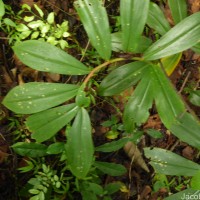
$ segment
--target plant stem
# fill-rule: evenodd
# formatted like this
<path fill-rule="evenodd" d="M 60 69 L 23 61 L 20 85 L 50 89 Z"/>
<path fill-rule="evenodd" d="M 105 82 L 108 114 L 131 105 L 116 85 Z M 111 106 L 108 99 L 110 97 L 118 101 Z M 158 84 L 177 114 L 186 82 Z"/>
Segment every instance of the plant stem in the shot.
<path fill-rule="evenodd" d="M 85 79 L 83 83 L 84 84 L 86 85 L 90 79 L 91 79 L 94 74 L 95 73 L 104 67 L 105 67 L 110 64 L 116 62 L 118 62 L 126 59 L 122 58 L 115 58 L 117 59 L 110 60 L 94 68 L 88 75 Z"/>

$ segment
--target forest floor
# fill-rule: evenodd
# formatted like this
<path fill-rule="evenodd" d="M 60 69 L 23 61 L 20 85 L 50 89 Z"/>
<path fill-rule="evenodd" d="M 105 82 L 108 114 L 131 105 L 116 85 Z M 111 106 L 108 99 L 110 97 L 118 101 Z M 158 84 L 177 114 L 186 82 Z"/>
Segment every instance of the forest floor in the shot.
<path fill-rule="evenodd" d="M 1 116 L 0 127 L 0 200 L 13 200 L 22 199 L 17 195 L 31 174 L 24 174 L 19 172 L 18 168 L 24 166 L 23 158 L 15 154 L 10 146 L 20 140 L 21 136 L 26 135 L 25 118 L 19 115 L 16 115 L 7 109 L 2 105 L 0 105 L 0 112 Z M 169 192 L 174 193 L 187 187 L 187 179 L 176 177 L 167 177 L 170 184 L 168 188 L 164 186 L 156 189 L 155 183 L 154 172 L 151 166 L 149 165 L 150 172 L 147 172 L 137 165 L 132 164 L 131 160 L 122 149 L 114 153 L 98 154 L 99 160 L 113 162 L 122 164 L 128 169 L 128 173 L 119 177 L 113 177 L 109 176 L 105 177 L 104 184 L 113 180 L 123 182 L 127 187 L 129 192 L 117 194 L 114 199 L 119 200 L 131 199 L 150 200 L 156 200 L 168 196 Z M 40 74 L 40 77 L 36 76 L 33 70 L 24 65 L 16 59 L 8 42 L 4 39 L 0 39 L 0 103 L 12 87 L 22 83 L 32 81 L 65 82 L 66 78 L 60 75 L 47 75 Z M 31 6 L 35 3 L 46 13 L 51 12 L 55 12 L 58 23 L 61 23 L 64 19 L 69 21 L 70 27 L 70 31 L 78 44 L 82 49 L 87 48 L 88 40 L 77 16 L 73 7 L 73 1 L 69 0 L 11 0 L 5 2 L 17 11 L 21 5 L 25 3 Z M 144 135 L 138 146 L 141 151 L 145 147 L 158 147 L 172 151 L 188 159 L 198 163 L 200 160 L 197 156 L 198 153 L 196 149 L 183 142 L 179 141 L 176 137 L 169 133 L 163 125 L 156 111 L 152 108 L 151 115 L 148 121 L 143 125 L 143 129 L 152 128 L 158 130 L 163 133 L 164 137 L 157 139 L 153 138 L 148 135 Z M 189 50 L 184 52 L 181 60 L 173 74 L 169 77 L 179 93 L 195 114 L 200 118 L 200 108 L 191 104 L 188 98 L 188 91 L 191 87 L 199 88 L 200 76 L 199 70 L 200 62 L 200 56 Z M 93 108 L 91 114 L 94 127 L 93 136 L 95 145 L 100 145 L 111 140 L 105 136 L 109 129 L 100 125 L 104 122 L 112 115 L 116 115 L 116 111 L 111 105 L 98 98 L 99 104 Z M 119 9 L 119 0 L 114 1 L 109 1 L 107 9 L 110 15 L 117 16 Z M 198 0 L 188 0 L 188 7 L 191 13 L 195 12 L 200 10 L 200 4 Z M 80 49 L 75 44 L 73 39 L 69 53 L 79 59 L 81 59 L 81 54 Z M 168 7 L 164 6 L 165 13 L 169 21 L 173 25 Z M 116 102 L 116 106 L 122 110 L 123 108 L 123 97 L 121 102 Z M 0 28 L 0 37 L 6 37 L 5 33 Z M 91 56 L 94 62 L 99 62 L 94 59 L 94 55 Z M 73 199 L 80 199 L 79 195 Z M 147 163 L 149 162 L 144 158 Z"/>

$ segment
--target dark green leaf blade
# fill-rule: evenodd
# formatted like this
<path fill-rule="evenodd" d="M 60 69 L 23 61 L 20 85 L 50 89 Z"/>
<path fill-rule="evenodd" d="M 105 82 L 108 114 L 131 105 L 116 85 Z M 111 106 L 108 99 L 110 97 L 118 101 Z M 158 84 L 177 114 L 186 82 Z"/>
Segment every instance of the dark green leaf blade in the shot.
<path fill-rule="evenodd" d="M 171 12 L 173 19 L 175 23 L 176 24 L 183 20 L 183 19 L 187 17 L 187 5 L 186 0 L 168 0 L 168 2 Z"/>
<path fill-rule="evenodd" d="M 155 85 L 154 91 L 155 97 L 155 102 L 158 113 L 164 125 L 176 136 L 181 140 L 197 148 L 200 148 L 200 135 L 198 134 L 200 129 L 200 126 L 197 120 L 191 115 L 187 113 L 186 112 L 186 108 L 180 96 L 179 96 L 167 77 L 166 76 L 160 67 L 156 65 L 152 65 L 152 69 L 151 78 L 155 81 L 154 85 Z"/>
<path fill-rule="evenodd" d="M 18 58 L 25 64 L 30 67 L 39 71 L 49 72 L 62 74 L 73 75 L 82 75 L 87 74 L 91 71 L 88 68 L 76 59 L 62 50 L 46 42 L 41 41 L 37 40 L 27 40 L 13 47 L 13 49 Z"/>
<path fill-rule="evenodd" d="M 200 165 L 199 165 L 176 154 L 170 151 L 158 148 L 154 148 L 152 149 L 148 148 L 144 148 L 145 156 L 151 160 L 150 164 L 154 167 L 155 171 L 158 173 L 169 175 L 192 176 L 198 172 L 199 169 L 200 171 Z"/>
<path fill-rule="evenodd" d="M 191 181 L 191 185 L 192 189 L 199 190 L 200 190 L 200 170 L 192 177 Z"/>
<path fill-rule="evenodd" d="M 122 43 L 122 33 L 120 32 L 116 32 L 111 34 L 112 46 L 112 50 L 116 52 L 124 51 Z M 152 43 L 151 39 L 148 38 L 144 36 L 141 36 L 139 42 L 138 40 L 138 45 L 135 50 L 134 52 L 137 53 L 143 53 Z"/>
<path fill-rule="evenodd" d="M 12 145 L 12 147 L 16 153 L 22 156 L 26 156 L 34 158 L 41 157 L 45 156 L 46 154 L 47 146 L 43 144 L 35 143 L 18 142 Z"/>
<path fill-rule="evenodd" d="M 78 107 L 74 104 L 71 104 L 67 105 L 61 106 L 47 110 L 40 112 L 28 117 L 26 123 L 27 126 L 32 133 L 31 137 L 37 141 L 38 142 L 42 142 L 47 140 L 54 136 L 57 132 L 71 121 L 75 116 L 78 110 Z"/>
<path fill-rule="evenodd" d="M 196 91 L 191 92 L 189 98 L 190 102 L 193 104 L 197 106 L 200 106 L 200 90 L 196 90 Z"/>
<path fill-rule="evenodd" d="M 135 126 L 133 125 L 136 124 L 139 126 L 147 120 L 149 116 L 149 109 L 152 107 L 154 95 L 154 83 L 152 79 L 151 78 L 151 74 L 150 67 L 143 72 L 143 74 L 142 79 L 137 86 L 129 100 L 125 108 L 123 119 L 124 123 L 125 130 L 128 132 L 132 132 Z"/>
<path fill-rule="evenodd" d="M 155 102 L 157 110 L 162 121 L 167 128 L 169 128 L 179 115 L 185 111 L 185 107 L 183 102 L 179 95 L 178 95 L 176 91 L 160 67 L 156 65 L 152 65 L 151 68 L 152 72 L 151 73 L 151 77 L 154 82 L 154 86 Z"/>
<path fill-rule="evenodd" d="M 67 138 L 66 153 L 69 167 L 71 171 L 76 177 L 81 178 L 85 178 L 91 167 L 93 160 L 94 149 L 93 145 L 90 120 L 89 116 L 87 112 L 84 108 L 80 108 L 75 119 L 73 124 L 70 130 L 67 134 Z"/>
<path fill-rule="evenodd" d="M 149 66 L 149 64 L 144 62 L 136 61 L 138 62 L 133 62 L 122 66 L 114 70 L 101 82 L 98 93 L 103 96 L 110 96 L 121 93 L 121 92 L 135 84 L 140 80 L 142 72 Z"/>
<path fill-rule="evenodd" d="M 27 83 L 16 87 L 11 90 L 4 99 L 3 102 L 4 105 L 11 110 L 17 113 L 24 114 L 30 114 L 42 111 L 47 109 L 58 105 L 72 98 L 76 95 L 77 92 L 79 87 L 75 85 L 68 84 L 52 83 L 44 83 L 30 82 L 32 83 Z"/>
<path fill-rule="evenodd" d="M 145 25 L 148 13 L 149 5 L 149 0 L 139 0 L 141 1 L 135 0 L 127 0 L 125 1 L 120 1 L 120 16 L 122 29 L 123 49 L 128 52 L 135 52 L 136 49 Z"/>
<path fill-rule="evenodd" d="M 200 54 L 200 42 L 199 42 L 196 44 L 191 48 L 195 53 Z"/>
<path fill-rule="evenodd" d="M 144 59 L 147 60 L 155 60 L 164 57 L 172 55 L 188 49 L 193 46 L 199 41 L 200 29 L 200 12 L 197 12 L 188 17 L 183 20 L 178 24 L 175 26 L 156 42 L 147 49 L 144 53 Z"/>
<path fill-rule="evenodd" d="M 48 146 L 46 153 L 49 154 L 53 155 L 51 154 L 57 154 L 61 153 L 65 151 L 65 143 L 63 142 L 56 142 Z"/>
<path fill-rule="evenodd" d="M 170 26 L 162 11 L 158 5 L 152 2 L 151 2 L 149 7 L 149 11 L 147 21 L 148 26 L 152 28 L 161 35 L 163 35 L 168 31 L 169 31 L 171 27 Z"/>
<path fill-rule="evenodd" d="M 95 161 L 94 166 L 96 167 L 104 173 L 112 176 L 120 176 L 126 173 L 127 172 L 126 168 L 122 165 L 118 164 L 105 162 Z"/>
<path fill-rule="evenodd" d="M 195 195 L 199 195 L 199 191 L 198 190 L 194 190 L 190 188 L 189 188 L 187 189 L 186 189 L 175 194 L 173 194 L 166 198 L 163 199 L 166 200 L 173 200 L 186 199 L 192 197 L 192 198 L 196 196 L 192 196 Z"/>
<path fill-rule="evenodd" d="M 186 112 L 181 114 L 180 115 L 176 120 L 169 128 L 170 131 L 176 136 L 183 141 L 197 148 L 198 149 L 200 149 L 200 133 L 199 135 L 200 128 L 200 124 L 198 120 L 196 119 L 190 114 Z"/>
<path fill-rule="evenodd" d="M 95 149 L 95 151 L 105 152 L 109 152 L 116 151 L 123 147 L 129 140 L 130 142 L 130 138 L 123 138 L 116 141 L 114 141 L 107 143 L 106 143 L 100 146 L 97 146 Z"/>
<path fill-rule="evenodd" d="M 109 26 L 108 18 L 105 7 L 103 6 L 101 1 L 93 0 L 79 0 L 75 1 L 75 7 L 78 13 L 86 31 L 92 44 L 98 52 L 103 59 L 107 60 L 110 58 L 111 54 L 111 36 Z"/>

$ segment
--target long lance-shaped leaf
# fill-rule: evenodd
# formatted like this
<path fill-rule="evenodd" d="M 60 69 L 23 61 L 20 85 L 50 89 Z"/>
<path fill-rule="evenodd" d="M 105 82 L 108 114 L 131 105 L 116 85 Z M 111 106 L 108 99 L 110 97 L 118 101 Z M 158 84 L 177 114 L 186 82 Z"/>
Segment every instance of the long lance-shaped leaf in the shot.
<path fill-rule="evenodd" d="M 183 102 L 179 95 L 177 93 L 172 85 L 160 67 L 156 65 L 151 65 L 151 77 L 154 82 L 154 86 L 155 102 L 159 115 L 162 121 L 167 128 L 169 128 L 179 115 L 185 111 L 185 107 Z"/>
<path fill-rule="evenodd" d="M 67 105 L 61 106 L 44 111 L 35 114 L 27 118 L 26 124 L 30 131 L 32 132 L 31 137 L 37 141 L 38 142 L 42 142 L 47 140 L 54 136 L 57 132 L 71 121 L 75 116 L 78 110 L 78 107 L 74 104 L 71 104 Z"/>
<path fill-rule="evenodd" d="M 196 90 L 194 91 L 193 91 L 190 93 L 189 100 L 193 105 L 200 106 L 200 90 Z"/>
<path fill-rule="evenodd" d="M 173 19 L 175 23 L 176 24 L 183 20 L 183 19 L 187 17 L 187 5 L 186 0 L 168 0 L 168 2 L 171 12 Z"/>
<path fill-rule="evenodd" d="M 127 170 L 126 169 L 123 165 L 119 164 L 104 162 L 96 161 L 94 164 L 95 168 L 96 167 L 104 173 L 112 176 L 120 176 L 126 173 Z"/>
<path fill-rule="evenodd" d="M 144 148 L 145 156 L 151 160 L 150 164 L 153 166 L 157 173 L 159 173 L 169 175 L 174 175 L 191 176 L 195 175 L 200 169 L 200 165 L 199 165 L 176 154 L 166 150 L 158 148 L 154 148 L 152 149 L 148 148 Z"/>
<path fill-rule="evenodd" d="M 34 40 L 30 40 L 22 42 L 21 43 L 13 47 L 13 49 L 18 58 L 25 64 L 30 67 L 37 70 L 47 72 L 48 72 L 71 75 L 81 75 L 88 74 L 90 70 L 84 65 L 76 59 L 62 50 L 46 42 Z"/>
<path fill-rule="evenodd" d="M 122 39 L 122 33 L 120 32 L 116 32 L 111 34 L 112 42 L 112 50 L 116 52 L 125 51 L 123 50 Z M 139 41 L 138 42 L 138 46 L 136 48 L 134 52 L 137 53 L 143 53 L 152 43 L 151 39 L 148 38 L 144 36 L 141 36 Z"/>
<path fill-rule="evenodd" d="M 181 199 L 182 199 L 186 197 L 187 198 L 188 196 L 188 198 L 192 197 L 192 198 L 196 196 L 194 195 L 198 195 L 198 196 L 200 195 L 200 191 L 199 190 L 195 190 L 191 188 L 187 188 L 189 189 L 182 190 L 179 192 L 175 194 L 173 194 L 168 197 L 164 198 L 164 200 L 173 200 L 178 199 L 176 200 Z"/>
<path fill-rule="evenodd" d="M 18 142 L 13 145 L 12 146 L 12 147 L 16 153 L 22 156 L 26 156 L 34 158 L 42 157 L 46 155 L 47 155 L 46 150 L 47 150 L 47 146 L 43 144 L 36 143 L 30 142 L 32 143 L 22 142 Z"/>
<path fill-rule="evenodd" d="M 193 14 L 183 20 L 169 31 L 160 39 L 147 49 L 144 53 L 144 59 L 147 60 L 154 60 L 171 55 L 178 53 L 187 49 L 193 46 L 199 41 L 200 29 L 200 12 Z"/>
<path fill-rule="evenodd" d="M 154 83 L 155 89 L 154 87 L 155 101 L 156 107 L 160 117 L 165 126 L 176 136 L 181 140 L 199 149 L 200 149 L 200 133 L 199 135 L 200 126 L 199 122 L 190 114 L 186 113 L 186 109 L 184 104 L 181 98 L 177 93 L 168 79 L 161 69 L 161 68 L 155 65 L 156 66 L 152 66 L 152 70 L 151 77 L 155 82 Z"/>
<path fill-rule="evenodd" d="M 79 15 L 85 29 L 87 33 L 92 44 L 98 52 L 102 58 L 107 60 L 110 58 L 111 54 L 111 37 L 108 20 L 107 14 L 105 8 L 102 4 L 102 1 L 96 0 L 78 0 L 76 1 L 75 2 L 75 7 Z"/>
<path fill-rule="evenodd" d="M 148 119 L 149 115 L 149 110 L 152 106 L 153 102 L 154 94 L 153 88 L 154 90 L 154 84 L 152 79 L 151 78 L 150 68 L 147 68 L 144 73 L 141 81 L 140 81 L 133 94 L 130 98 L 127 105 L 126 105 L 124 113 L 124 117 L 123 117 L 125 129 L 128 132 L 132 132 L 134 129 L 134 124 L 141 125 L 141 123 L 143 123 Z"/>
<path fill-rule="evenodd" d="M 124 0 L 120 1 L 120 16 L 122 28 L 123 50 L 130 52 L 134 52 L 136 49 L 145 25 L 148 13 L 149 5 L 149 0 L 139 0 L 141 1 L 135 0 Z"/>
<path fill-rule="evenodd" d="M 91 167 L 93 160 L 94 147 L 93 146 L 91 128 L 90 120 L 89 116 L 87 112 L 84 108 L 81 108 L 78 112 L 73 124 L 70 130 L 67 134 L 67 143 L 66 150 L 68 165 L 71 171 L 76 177 L 81 178 L 85 178 L 87 175 Z"/>
<path fill-rule="evenodd" d="M 5 9 L 4 4 L 2 0 L 0 0 L 0 19 L 4 16 L 5 12 Z"/>
<path fill-rule="evenodd" d="M 198 42 L 194 47 L 193 45 L 192 49 L 195 53 L 200 54 L 200 42 Z"/>
<path fill-rule="evenodd" d="M 17 113 L 24 114 L 30 114 L 42 111 L 47 109 L 58 105 L 72 98 L 76 95 L 77 92 L 79 87 L 75 85 L 68 84 L 52 83 L 42 83 L 30 82 L 32 83 L 27 83 L 16 87 L 11 90 L 4 99 L 3 102 L 4 105 L 11 110 Z"/>
<path fill-rule="evenodd" d="M 172 133 L 183 141 L 195 147 L 200 150 L 200 124 L 198 120 L 194 118 L 191 114 L 184 112 L 186 113 L 182 113 L 177 119 L 177 121 L 172 124 L 170 128 L 169 128 Z"/>
<path fill-rule="evenodd" d="M 121 93 L 121 92 L 135 84 L 141 79 L 141 75 L 144 69 L 145 70 L 149 65 L 149 64 L 144 62 L 136 61 L 138 62 L 133 62 L 122 66 L 118 68 L 113 71 L 104 79 L 100 85 L 98 93 L 103 96 L 109 96 Z"/>
<path fill-rule="evenodd" d="M 152 28 L 161 35 L 163 35 L 172 28 L 170 26 L 162 11 L 158 5 L 152 2 L 151 1 L 149 8 L 148 16 L 147 18 L 147 22 L 148 26 L 150 26 Z"/>

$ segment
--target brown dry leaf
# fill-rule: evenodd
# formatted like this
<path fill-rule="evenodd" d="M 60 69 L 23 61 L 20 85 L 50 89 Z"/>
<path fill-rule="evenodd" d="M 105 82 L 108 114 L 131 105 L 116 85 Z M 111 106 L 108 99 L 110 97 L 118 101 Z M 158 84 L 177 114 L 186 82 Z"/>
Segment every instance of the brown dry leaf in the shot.
<path fill-rule="evenodd" d="M 164 9 L 163 9 L 165 16 L 169 23 L 170 23 L 173 27 L 174 23 L 171 13 L 170 9 L 168 5 L 168 3 Z"/>
<path fill-rule="evenodd" d="M 162 123 L 160 119 L 158 114 L 153 114 L 155 115 L 150 116 L 148 120 L 144 126 L 143 128 L 146 129 L 151 129 L 149 128 L 154 129 L 160 130 L 161 128 Z"/>
<path fill-rule="evenodd" d="M 190 9 L 191 13 L 195 13 L 199 11 L 200 11 L 200 1 L 198 0 L 188 0 L 189 6 L 190 4 Z"/>
<path fill-rule="evenodd" d="M 35 4 L 34 0 L 21 0 L 20 3 L 20 5 L 26 4 L 30 6 L 31 7 Z"/>
<path fill-rule="evenodd" d="M 151 194 L 152 190 L 150 186 L 148 185 L 146 185 L 142 191 L 140 196 L 140 200 L 145 200 L 149 198 L 147 197 Z"/>
<path fill-rule="evenodd" d="M 60 79 L 60 74 L 54 73 L 46 73 L 46 78 L 48 82 L 58 82 Z"/>
<path fill-rule="evenodd" d="M 134 90 L 134 88 L 132 87 L 128 89 L 127 89 L 118 95 L 113 96 L 114 101 L 117 103 L 117 106 L 121 111 L 124 110 L 124 107 L 130 97 Z"/>
<path fill-rule="evenodd" d="M 194 156 L 194 150 L 189 146 L 185 147 L 182 151 L 182 155 L 186 158 L 190 160 L 193 160 Z"/>
<path fill-rule="evenodd" d="M 33 7 L 34 4 L 37 4 L 42 10 L 43 6 L 41 5 L 41 1 L 37 1 L 37 2 L 34 0 L 20 0 L 20 5 L 23 6 L 21 5 L 26 4 L 30 6 L 31 7 Z"/>
<path fill-rule="evenodd" d="M 133 162 L 134 163 L 139 166 L 146 171 L 149 172 L 148 166 L 146 164 L 143 158 L 141 153 L 137 147 L 133 142 L 127 142 L 124 147 L 124 150 L 129 157 Z"/>
<path fill-rule="evenodd" d="M 0 165 L 2 163 L 8 158 L 9 154 L 4 152 L 0 150 Z"/>

